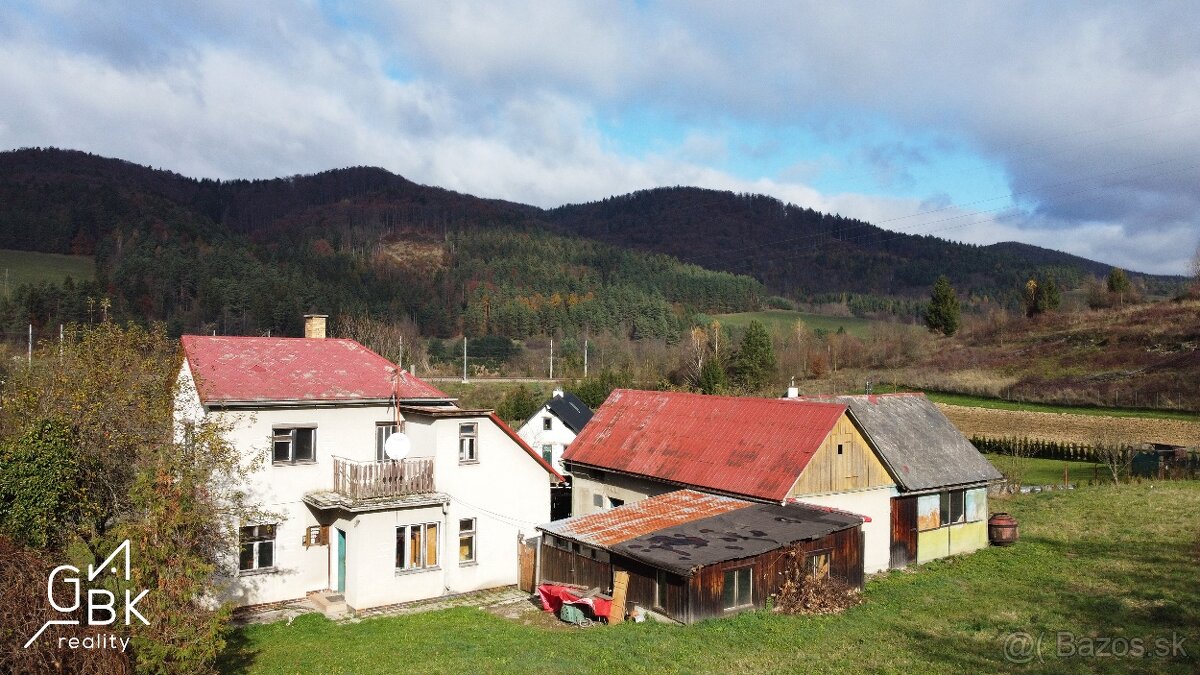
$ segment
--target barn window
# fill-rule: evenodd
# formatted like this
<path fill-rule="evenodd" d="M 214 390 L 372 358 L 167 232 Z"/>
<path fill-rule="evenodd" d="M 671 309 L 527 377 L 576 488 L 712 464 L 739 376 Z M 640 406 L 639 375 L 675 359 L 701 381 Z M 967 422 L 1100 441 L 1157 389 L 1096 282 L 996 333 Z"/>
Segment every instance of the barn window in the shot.
<path fill-rule="evenodd" d="M 751 566 L 724 571 L 723 606 L 726 611 L 752 605 L 752 579 Z"/>
<path fill-rule="evenodd" d="M 827 549 L 809 553 L 806 557 L 805 564 L 805 568 L 807 575 L 822 578 L 828 577 L 830 573 L 831 550 Z"/>
<path fill-rule="evenodd" d="M 964 522 L 965 518 L 965 490 L 953 490 L 940 493 L 940 525 L 945 526 Z"/>
<path fill-rule="evenodd" d="M 837 454 L 842 456 L 844 448 L 843 444 L 838 443 L 840 444 L 837 444 Z"/>

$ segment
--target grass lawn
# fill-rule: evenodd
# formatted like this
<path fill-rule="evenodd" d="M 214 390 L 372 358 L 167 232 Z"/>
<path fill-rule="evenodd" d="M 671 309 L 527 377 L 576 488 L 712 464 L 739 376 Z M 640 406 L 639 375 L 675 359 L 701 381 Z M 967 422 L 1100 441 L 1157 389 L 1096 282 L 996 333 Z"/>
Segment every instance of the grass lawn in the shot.
<path fill-rule="evenodd" d="M 68 276 L 80 281 L 93 279 L 95 275 L 94 260 L 88 256 L 76 256 L 0 249 L 0 292 L 3 292 L 4 274 L 7 270 L 8 291 L 10 292 L 24 283 L 36 283 L 44 281 L 60 282 Z"/>
<path fill-rule="evenodd" d="M 225 665 L 228 670 L 256 673 L 491 672 L 712 672 L 804 671 L 809 672 L 1196 672 L 1200 667 L 1200 584 L 1195 582 L 1200 546 L 1195 514 L 1200 512 L 1200 482 L 1082 488 L 1074 491 L 1023 495 L 993 502 L 992 511 L 1009 511 L 1020 520 L 1020 543 L 882 575 L 868 582 L 865 603 L 838 616 L 808 618 L 779 616 L 764 611 L 682 627 L 652 624 L 632 624 L 584 629 L 527 626 L 474 608 L 336 624 L 316 615 L 237 631 Z M 1082 637 L 1140 639 L 1147 654 L 1181 636 L 1186 654 L 1167 658 L 1057 656 L 1056 632 L 1072 633 L 1078 651 Z M 1039 656 L 1026 666 L 1008 662 L 1003 653 L 1006 636 L 1021 631 L 1041 640 Z"/>
<path fill-rule="evenodd" d="M 1013 457 L 995 454 L 985 454 L 988 460 L 1000 471 L 1007 476 L 1015 468 L 1023 485 L 1062 485 L 1064 463 L 1068 467 L 1070 483 L 1076 483 L 1094 478 L 1096 463 L 1083 461 L 1071 461 L 1026 457 Z M 1108 470 L 1101 466 L 1100 476 L 1103 480 L 1108 478 Z"/>
<path fill-rule="evenodd" d="M 797 319 L 802 319 L 811 330 L 821 329 L 834 334 L 839 328 L 844 327 L 846 332 L 861 337 L 866 337 L 870 326 L 874 321 L 856 317 L 840 317 L 807 313 L 789 310 L 767 310 L 767 311 L 734 313 L 713 315 L 713 318 L 730 328 L 743 329 L 753 320 L 758 320 L 769 330 L 776 326 L 789 332 Z"/>
<path fill-rule="evenodd" d="M 1098 416 L 1155 419 L 1173 419 L 1187 421 L 1200 421 L 1200 415 L 1188 412 L 1139 408 L 1119 408 L 1084 406 L 1069 406 L 1013 401 L 960 394 L 931 391 L 925 391 L 926 397 L 935 402 L 962 406 L 1006 410 L 1057 413 Z M 880 384 L 874 388 L 879 393 L 891 392 L 895 388 L 885 384 Z M 894 390 L 903 391 L 911 391 L 902 386 Z"/>

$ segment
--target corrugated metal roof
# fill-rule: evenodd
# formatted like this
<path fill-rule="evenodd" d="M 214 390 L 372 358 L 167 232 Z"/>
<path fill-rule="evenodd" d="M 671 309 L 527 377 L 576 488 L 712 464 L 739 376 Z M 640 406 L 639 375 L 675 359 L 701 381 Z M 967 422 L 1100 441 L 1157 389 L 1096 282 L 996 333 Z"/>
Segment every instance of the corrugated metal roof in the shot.
<path fill-rule="evenodd" d="M 448 399 L 447 395 L 405 371 L 400 371 L 398 382 L 394 364 L 353 340 L 336 339 L 281 338 L 187 335 L 180 339 L 202 402 L 206 404 L 239 401 L 269 402 L 274 401 L 334 401 L 391 398 L 395 393 L 402 400 Z"/>
<path fill-rule="evenodd" d="M 1003 477 L 938 408 L 922 393 L 815 397 L 800 399 L 784 399 L 791 401 L 831 401 L 847 405 L 854 420 L 858 423 L 891 471 L 903 490 L 914 491 L 995 480 Z"/>
<path fill-rule="evenodd" d="M 606 548 L 632 538 L 658 531 L 666 527 L 750 506 L 752 502 L 726 497 L 707 494 L 685 489 L 645 499 L 604 512 L 555 521 L 541 527 L 544 531 L 594 546 Z"/>
<path fill-rule="evenodd" d="M 728 493 L 781 502 L 847 407 L 843 404 L 787 401 L 744 397 L 711 396 L 674 392 L 657 392 L 615 389 L 564 454 L 565 461 Z"/>
<path fill-rule="evenodd" d="M 854 514 L 798 504 L 781 505 L 756 503 L 705 494 L 690 490 L 682 490 L 649 498 L 602 513 L 554 522 L 539 528 L 548 533 L 608 550 L 662 569 L 685 575 L 707 565 L 751 557 L 799 542 L 819 538 L 834 532 L 861 525 L 863 518 Z"/>

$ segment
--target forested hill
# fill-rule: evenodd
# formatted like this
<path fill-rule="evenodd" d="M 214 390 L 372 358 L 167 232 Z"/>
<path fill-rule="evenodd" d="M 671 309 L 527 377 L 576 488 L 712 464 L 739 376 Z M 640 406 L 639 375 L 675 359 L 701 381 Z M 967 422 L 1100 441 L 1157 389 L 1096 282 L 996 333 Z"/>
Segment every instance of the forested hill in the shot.
<path fill-rule="evenodd" d="M 585 204 L 564 206 L 547 212 L 546 217 L 562 231 L 613 243 L 669 254 L 710 268 L 751 274 L 777 293 L 798 297 L 845 292 L 892 296 L 922 297 L 940 274 L 947 274 L 962 295 L 1012 299 L 1025 281 L 1039 272 L 1050 272 L 1065 285 L 1076 285 L 1086 275 L 1105 275 L 1110 266 L 1068 254 L 1013 242 L 982 246 L 960 244 L 933 237 L 893 232 L 856 220 L 783 203 L 771 197 L 676 186 L 643 191 Z M 1139 275 L 1152 285 L 1178 286 L 1180 278 Z"/>
<path fill-rule="evenodd" d="M 0 304 L 0 319 L 9 331 L 30 321 L 39 325 L 92 318 L 101 298 L 109 298 L 114 317 L 165 321 L 173 333 L 215 330 L 224 334 L 298 333 L 303 312 L 412 318 L 424 334 L 437 336 L 498 334 L 518 338 L 539 334 L 607 332 L 638 338 L 675 338 L 695 314 L 757 309 L 766 292 L 752 277 L 710 271 L 666 257 L 555 234 L 539 222 L 540 209 L 421 186 L 377 168 L 353 168 L 300 177 L 257 181 L 196 180 L 122 161 L 70 151 L 34 149 L 0 153 L 0 248 L 92 255 L 96 258 L 97 282 L 21 288 Z"/>
<path fill-rule="evenodd" d="M 784 204 L 773 198 L 690 188 L 660 189 L 550 210 L 419 185 L 381 169 L 361 167 L 269 180 L 206 181 L 77 151 L 30 149 L 0 153 L 0 248 L 95 255 L 98 287 L 23 289 L 0 308 L 0 320 L 8 326 L 83 318 L 87 298 L 110 297 L 116 316 L 167 321 L 172 331 L 216 330 L 225 333 L 295 332 L 304 311 L 413 317 L 426 335 L 497 334 L 516 336 L 593 330 L 647 337 L 676 336 L 693 314 L 755 309 L 769 292 L 812 301 L 829 292 L 920 299 L 938 274 L 947 273 L 963 295 L 1011 297 L 1032 272 L 1050 270 L 1067 285 L 1106 266 L 1064 254 L 1017 244 L 978 247 L 889 232 L 862 222 Z"/>

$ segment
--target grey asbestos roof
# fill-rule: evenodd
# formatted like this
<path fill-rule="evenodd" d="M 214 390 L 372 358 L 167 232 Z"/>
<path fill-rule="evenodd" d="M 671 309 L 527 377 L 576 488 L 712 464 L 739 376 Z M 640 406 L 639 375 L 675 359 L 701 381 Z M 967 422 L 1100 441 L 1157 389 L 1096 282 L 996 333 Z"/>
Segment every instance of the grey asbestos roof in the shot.
<path fill-rule="evenodd" d="M 550 411 L 560 419 L 574 434 L 579 434 L 583 428 L 593 416 L 592 410 L 571 392 L 564 392 L 562 396 L 556 396 L 552 398 L 546 404 Z"/>
<path fill-rule="evenodd" d="M 996 480 L 1003 477 L 937 407 L 923 393 L 819 397 L 819 400 L 831 400 L 848 405 L 851 415 L 876 449 L 904 491 L 916 491 Z"/>

